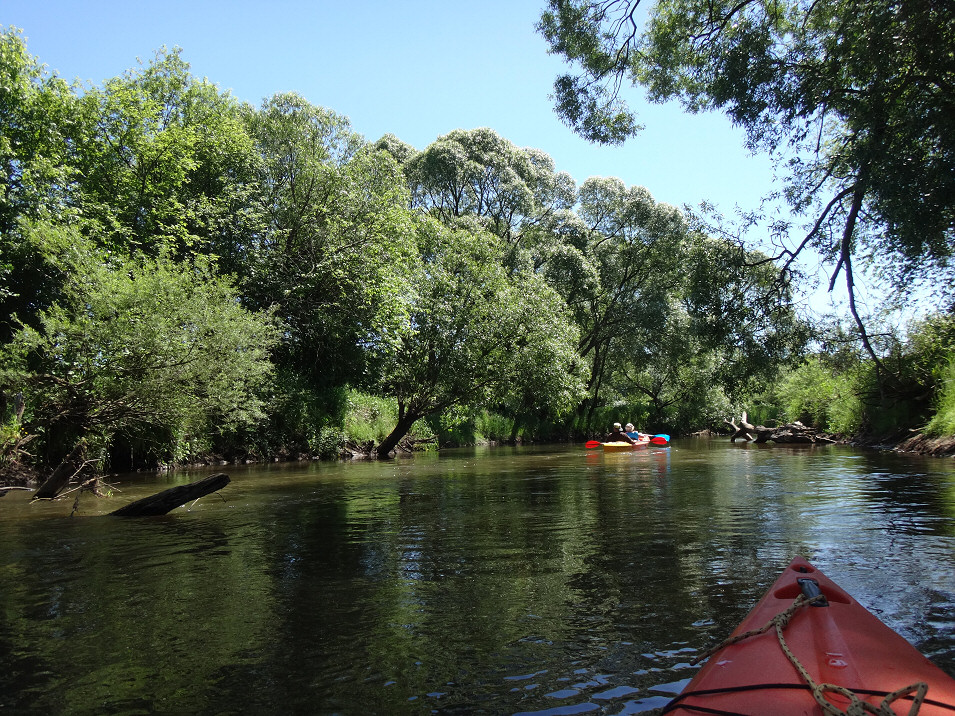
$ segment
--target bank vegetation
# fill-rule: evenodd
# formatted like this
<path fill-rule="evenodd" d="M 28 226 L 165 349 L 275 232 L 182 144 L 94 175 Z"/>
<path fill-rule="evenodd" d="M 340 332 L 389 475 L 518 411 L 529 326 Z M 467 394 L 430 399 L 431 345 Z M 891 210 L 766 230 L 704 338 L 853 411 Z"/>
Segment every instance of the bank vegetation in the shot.
<path fill-rule="evenodd" d="M 160 50 L 152 60 L 98 86 L 70 85 L 31 56 L 18 29 L 0 31 L 0 395 L 0 469 L 7 484 L 25 484 L 70 465 L 78 475 L 187 464 L 390 455 L 426 447 L 481 442 L 579 440 L 602 433 L 615 420 L 677 435 L 714 427 L 743 411 L 761 425 L 797 421 L 839 435 L 899 439 L 914 428 L 931 437 L 955 434 L 955 326 L 950 309 L 932 310 L 910 325 L 863 329 L 858 321 L 813 325 L 798 309 L 799 276 L 778 258 L 750 248 L 692 212 L 657 202 L 646 188 L 595 176 L 578 185 L 541 150 L 516 146 L 489 128 L 453 129 L 420 151 L 389 134 L 372 142 L 354 133 L 347 118 L 292 93 L 277 94 L 252 107 L 191 74 L 180 50 Z"/>

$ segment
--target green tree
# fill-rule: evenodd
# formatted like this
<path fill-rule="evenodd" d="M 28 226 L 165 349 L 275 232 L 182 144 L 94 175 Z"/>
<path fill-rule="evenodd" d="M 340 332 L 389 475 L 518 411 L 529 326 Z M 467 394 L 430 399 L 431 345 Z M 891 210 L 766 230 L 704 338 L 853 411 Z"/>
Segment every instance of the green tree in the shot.
<path fill-rule="evenodd" d="M 792 371 L 784 375 L 777 388 L 778 401 L 783 408 L 786 418 L 791 421 L 798 420 L 823 430 L 848 435 L 857 434 L 865 425 L 865 407 L 859 391 L 861 362 L 854 371 L 837 371 L 823 355 L 810 355 Z"/>
<path fill-rule="evenodd" d="M 595 410 L 611 376 L 618 356 L 613 347 L 624 341 L 634 353 L 644 352 L 633 345 L 633 339 L 655 329 L 673 291 L 682 288 L 681 259 L 684 255 L 688 227 L 681 213 L 673 207 L 655 202 L 644 187 L 627 187 L 617 178 L 590 178 L 581 186 L 578 216 L 584 225 L 570 232 L 570 238 L 587 237 L 583 249 L 572 243 L 559 252 L 550 251 L 551 259 L 560 258 L 557 267 L 544 265 L 544 275 L 560 275 L 556 284 L 566 291 L 565 297 L 580 328 L 579 355 L 589 365 L 588 400 L 580 406 L 579 418 L 583 420 L 582 429 L 589 431 Z"/>
<path fill-rule="evenodd" d="M 540 241 L 535 266 L 564 297 L 580 329 L 579 354 L 589 368 L 588 397 L 578 410 L 578 429 L 591 433 L 601 405 L 624 401 L 632 406 L 634 417 L 675 428 L 689 428 L 711 423 L 718 408 L 722 414 L 729 399 L 746 393 L 756 382 L 772 380 L 779 365 L 800 349 L 806 337 L 806 327 L 796 320 L 790 294 L 774 280 L 776 274 L 763 255 L 742 253 L 736 243 L 711 237 L 693 228 L 677 208 L 656 202 L 644 187 L 627 187 L 617 178 L 590 178 L 580 187 L 578 213 L 557 215 L 545 226 L 549 239 Z"/>
<path fill-rule="evenodd" d="M 617 383 L 626 394 L 640 396 L 649 406 L 649 420 L 681 430 L 719 424 L 730 408 L 775 380 L 781 367 L 797 359 L 810 335 L 808 324 L 798 319 L 790 295 L 779 292 L 773 267 L 759 263 L 757 255 L 743 255 L 733 243 L 692 232 L 681 256 L 683 284 L 670 292 L 669 304 L 658 308 L 655 322 L 616 341 L 613 364 L 617 367 Z"/>
<path fill-rule="evenodd" d="M 0 341 L 7 341 L 16 329 L 14 315 L 33 326 L 39 311 L 54 302 L 59 287 L 55 277 L 46 272 L 44 261 L 21 236 L 19 222 L 49 215 L 65 220 L 71 215 L 69 203 L 70 189 L 77 176 L 69 161 L 69 152 L 74 140 L 76 101 L 71 88 L 55 75 L 48 74 L 40 63 L 28 53 L 20 31 L 13 27 L 0 32 Z"/>
<path fill-rule="evenodd" d="M 260 182 L 268 224 L 249 250 L 249 269 L 242 285 L 253 306 L 264 308 L 275 305 L 288 334 L 279 354 L 280 363 L 303 375 L 314 388 L 327 391 L 347 384 L 360 385 L 374 380 L 374 368 L 368 362 L 371 347 L 400 320 L 404 306 L 400 299 L 406 268 L 413 257 L 408 192 L 399 166 L 387 152 L 375 150 L 353 131 L 347 118 L 311 104 L 296 94 L 280 94 L 266 101 L 249 121 L 262 160 Z"/>
<path fill-rule="evenodd" d="M 4 368 L 0 375 L 3 391 L 23 392 L 26 408 L 23 419 L 26 430 L 42 437 L 43 463 L 54 464 L 83 438 L 107 454 L 117 440 L 141 442 L 159 459 L 180 459 L 208 447 L 212 438 L 253 424 L 263 418 L 264 394 L 271 372 L 269 353 L 279 337 L 270 317 L 243 310 L 229 281 L 215 275 L 208 261 L 200 258 L 183 265 L 162 256 L 129 258 L 100 251 L 74 230 L 38 225 L 25 234 L 64 277 L 64 299 L 41 313 L 39 328 L 23 326 L 4 350 Z"/>
<path fill-rule="evenodd" d="M 856 305 L 853 261 L 873 261 L 895 289 L 903 294 L 920 280 L 936 280 L 937 294 L 950 303 L 953 293 L 952 257 L 955 220 L 955 54 L 955 4 L 913 0 L 872 3 L 865 0 L 776 1 L 760 0 L 657 0 L 650 9 L 645 25 L 638 13 L 639 0 L 551 0 L 538 26 L 554 51 L 579 66 L 579 74 L 562 77 L 556 86 L 557 110 L 576 131 L 597 141 L 621 141 L 637 127 L 617 94 L 626 80 L 645 86 L 651 100 L 680 99 L 688 111 L 721 110 L 746 131 L 750 148 L 774 155 L 789 170 L 785 194 L 794 211 L 809 218 L 806 235 L 794 249 L 783 247 L 777 258 L 784 273 L 806 249 L 813 248 L 831 265 L 830 288 L 842 274 L 849 293 L 849 306 L 864 346 L 879 369 L 883 367 Z"/>
<path fill-rule="evenodd" d="M 464 408 L 493 407 L 510 402 L 524 404 L 529 395 L 534 397 L 534 405 L 558 414 L 571 409 L 580 399 L 579 359 L 576 353 L 577 333 L 556 293 L 534 274 L 509 275 L 502 263 L 507 248 L 501 239 L 473 225 L 469 230 L 448 228 L 424 216 L 417 223 L 421 263 L 411 285 L 407 323 L 388 345 L 381 345 L 386 354 L 382 392 L 398 401 L 398 422 L 378 448 L 379 457 L 385 457 L 418 419 Z"/>
<path fill-rule="evenodd" d="M 405 159 L 405 169 L 412 189 L 413 205 L 451 225 L 463 218 L 478 219 L 481 225 L 506 241 L 513 249 L 507 261 L 512 265 L 518 262 L 519 247 L 528 248 L 526 240 L 531 230 L 556 212 L 574 206 L 576 186 L 570 174 L 557 172 L 553 160 L 540 150 L 517 147 L 487 127 L 473 130 L 455 130 L 439 138 L 421 152 Z M 400 146 L 391 140 L 384 147 L 401 154 Z"/>
<path fill-rule="evenodd" d="M 195 252 L 224 255 L 231 269 L 235 267 L 235 250 L 262 229 L 255 192 L 257 158 L 243 119 L 243 108 L 236 100 L 207 81 L 194 78 L 179 49 L 161 49 L 150 62 L 119 77 L 106 80 L 101 88 L 88 88 L 80 99 L 82 134 L 76 145 L 74 163 L 80 175 L 78 197 L 92 236 L 120 250 L 145 250 L 154 254 L 171 247 L 179 257 Z"/>

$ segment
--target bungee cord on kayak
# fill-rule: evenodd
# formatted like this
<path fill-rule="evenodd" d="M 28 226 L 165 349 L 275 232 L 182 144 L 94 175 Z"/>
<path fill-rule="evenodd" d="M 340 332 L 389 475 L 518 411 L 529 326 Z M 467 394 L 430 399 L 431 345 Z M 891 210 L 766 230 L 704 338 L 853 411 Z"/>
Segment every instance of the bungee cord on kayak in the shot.
<path fill-rule="evenodd" d="M 815 700 L 828 716 L 864 716 L 868 713 L 877 716 L 898 716 L 890 705 L 901 697 L 912 697 L 912 703 L 907 716 L 917 716 L 928 691 L 928 685 L 924 682 L 917 682 L 887 694 L 878 705 L 866 702 L 850 689 L 832 683 L 817 683 L 788 646 L 783 631 L 799 609 L 815 604 L 824 605 L 826 601 L 825 595 L 819 593 L 809 597 L 804 594 L 799 594 L 787 609 L 773 617 L 761 628 L 750 630 L 726 639 L 691 660 L 691 664 L 698 664 L 726 647 L 765 633 L 774 628 L 781 649 L 806 683 Z M 825 698 L 825 693 L 837 693 L 849 700 L 849 705 L 844 711 Z"/>

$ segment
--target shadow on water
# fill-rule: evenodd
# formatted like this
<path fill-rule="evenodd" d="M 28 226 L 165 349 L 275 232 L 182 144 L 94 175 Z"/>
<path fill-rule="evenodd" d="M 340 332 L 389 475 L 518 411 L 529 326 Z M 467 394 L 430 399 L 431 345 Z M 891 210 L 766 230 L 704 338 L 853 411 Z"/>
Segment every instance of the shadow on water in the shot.
<path fill-rule="evenodd" d="M 352 714 L 442 713 L 631 714 L 661 706 L 693 675 L 692 657 L 730 632 L 794 554 L 804 554 L 944 668 L 955 675 L 955 479 L 950 461 L 827 448 L 770 448 L 686 440 L 667 448 L 610 454 L 566 446 L 461 450 L 387 463 L 284 465 L 232 469 L 229 488 L 160 519 L 124 520 L 102 516 L 117 505 L 85 504 L 76 518 L 61 506 L 29 506 L 27 497 L 0 502 L 0 615 L 0 709 L 5 713 L 329 713 Z M 119 478 L 126 502 L 195 475 Z"/>

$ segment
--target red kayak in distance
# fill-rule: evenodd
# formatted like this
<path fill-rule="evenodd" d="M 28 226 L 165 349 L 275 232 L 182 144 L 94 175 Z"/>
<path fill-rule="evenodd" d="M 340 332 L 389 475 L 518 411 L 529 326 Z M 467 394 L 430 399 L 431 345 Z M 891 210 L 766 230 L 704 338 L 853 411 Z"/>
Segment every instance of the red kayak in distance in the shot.
<path fill-rule="evenodd" d="M 955 716 L 955 681 L 806 560 L 796 557 L 719 650 L 714 652 L 680 695 L 661 711 L 665 714 L 718 714 L 742 716 L 829 716 L 851 713 L 905 716 Z M 792 661 L 785 653 L 781 640 L 792 654 Z M 782 640 L 776 630 L 779 624 Z"/>

